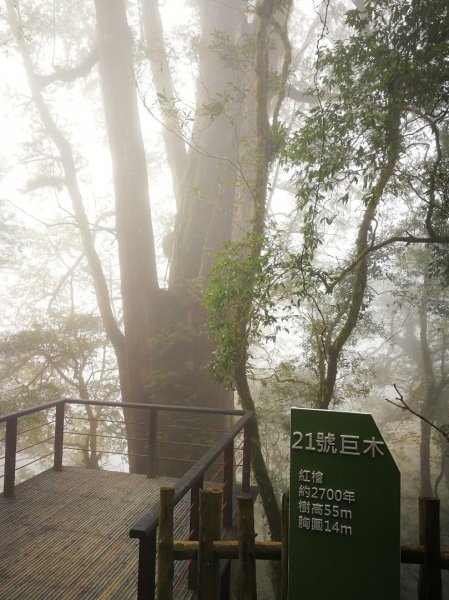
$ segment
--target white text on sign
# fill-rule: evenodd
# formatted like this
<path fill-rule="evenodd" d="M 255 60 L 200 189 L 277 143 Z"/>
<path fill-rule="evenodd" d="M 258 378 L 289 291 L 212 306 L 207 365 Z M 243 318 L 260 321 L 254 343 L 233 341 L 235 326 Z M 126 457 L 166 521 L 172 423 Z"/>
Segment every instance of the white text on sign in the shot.
<path fill-rule="evenodd" d="M 370 439 L 360 439 L 359 435 L 326 433 L 322 432 L 310 433 L 304 433 L 300 431 L 294 431 L 292 435 L 295 440 L 292 445 L 292 449 L 297 450 L 313 451 L 320 453 L 360 456 L 366 455 L 375 458 L 378 456 L 385 456 L 382 447 L 386 444 L 381 440 L 376 440 L 374 436 Z"/>

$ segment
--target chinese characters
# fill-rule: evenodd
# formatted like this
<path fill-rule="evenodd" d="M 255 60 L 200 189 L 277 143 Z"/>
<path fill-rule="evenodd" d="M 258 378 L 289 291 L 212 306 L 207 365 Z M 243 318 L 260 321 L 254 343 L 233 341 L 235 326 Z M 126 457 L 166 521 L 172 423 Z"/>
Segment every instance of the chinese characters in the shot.
<path fill-rule="evenodd" d="M 298 476 L 299 483 L 298 492 L 298 528 L 318 532 L 352 536 L 352 524 L 353 510 L 352 505 L 356 500 L 356 493 L 352 490 L 344 490 L 321 486 L 325 475 L 320 471 L 300 469 Z"/>
<path fill-rule="evenodd" d="M 320 453 L 345 455 L 360 456 L 366 455 L 372 458 L 379 456 L 384 456 L 384 452 L 383 447 L 386 443 L 381 440 L 377 440 L 374 436 L 369 439 L 361 439 L 359 435 L 326 433 L 322 432 L 310 433 L 312 432 L 304 433 L 301 431 L 294 431 L 292 435 L 294 439 L 291 449 L 300 450 L 312 451 Z"/>

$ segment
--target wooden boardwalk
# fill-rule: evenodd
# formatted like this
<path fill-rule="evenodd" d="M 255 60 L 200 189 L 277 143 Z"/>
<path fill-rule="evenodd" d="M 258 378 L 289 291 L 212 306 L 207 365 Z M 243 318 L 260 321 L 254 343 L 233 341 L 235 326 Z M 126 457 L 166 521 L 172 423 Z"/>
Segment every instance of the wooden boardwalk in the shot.
<path fill-rule="evenodd" d="M 145 476 L 65 467 L 61 472 L 47 471 L 16 487 L 16 498 L 10 499 L 0 498 L 0 600 L 126 600 L 136 598 L 138 547 L 137 541 L 129 538 L 130 527 L 159 501 L 159 487 L 174 484 L 174 480 L 164 477 L 152 479 Z"/>

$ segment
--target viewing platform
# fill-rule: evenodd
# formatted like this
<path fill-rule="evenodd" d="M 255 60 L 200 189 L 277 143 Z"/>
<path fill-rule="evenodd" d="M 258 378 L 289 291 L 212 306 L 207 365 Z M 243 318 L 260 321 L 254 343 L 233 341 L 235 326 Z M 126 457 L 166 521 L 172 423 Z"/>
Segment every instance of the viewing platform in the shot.
<path fill-rule="evenodd" d="M 155 593 L 156 549 L 160 486 L 175 487 L 175 538 L 198 540 L 199 516 L 199 490 L 203 487 L 223 489 L 223 538 L 229 537 L 234 527 L 235 499 L 238 493 L 249 491 L 251 412 L 152 405 L 137 405 L 69 400 L 61 401 L 0 417 L 0 477 L 4 488 L 0 503 L 0 598 L 11 600 L 102 600 L 153 599 Z M 177 477 L 163 475 L 160 465 L 177 458 L 162 455 L 165 444 L 172 422 L 177 444 L 186 444 L 175 424 L 182 421 L 185 427 L 187 415 L 223 417 L 226 428 L 210 432 L 210 441 L 206 444 L 203 434 L 199 456 L 190 459 L 186 448 L 181 457 L 185 464 L 184 473 Z M 125 421 L 120 413 L 131 408 L 143 415 L 142 424 L 151 435 L 144 442 L 148 463 L 148 474 L 132 474 L 118 471 L 129 459 L 124 431 Z M 175 564 L 174 598 L 193 598 L 194 583 L 190 575 L 189 561 Z M 114 471 L 73 466 L 81 452 L 84 462 L 112 457 Z"/>

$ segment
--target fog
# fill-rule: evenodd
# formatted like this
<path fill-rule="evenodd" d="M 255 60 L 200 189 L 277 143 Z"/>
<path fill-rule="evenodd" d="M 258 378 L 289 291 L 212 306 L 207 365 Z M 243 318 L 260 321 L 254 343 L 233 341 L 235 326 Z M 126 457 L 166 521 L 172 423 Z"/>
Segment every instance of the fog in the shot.
<path fill-rule="evenodd" d="M 402 473 L 402 543 L 418 544 L 418 496 L 441 498 L 442 547 L 449 547 L 448 262 L 448 33 L 443 26 L 449 9 L 438 0 L 433 9 L 401 1 L 388 8 L 383 2 L 286 0 L 278 3 L 205 0 L 54 2 L 5 0 L 1 9 L 0 236 L 1 251 L 0 414 L 9 413 L 65 397 L 87 400 L 254 410 L 257 414 L 261 471 L 254 469 L 254 482 L 280 499 L 289 486 L 290 410 L 291 406 L 372 413 Z M 96 434 L 90 428 L 86 447 L 73 437 L 71 463 L 98 467 L 145 473 L 139 438 L 143 425 L 116 409 L 102 441 L 118 454 L 108 458 L 92 445 Z M 260 536 L 280 527 L 280 511 L 261 492 Z M 402 599 L 416 598 L 416 568 L 402 566 Z M 70 417 L 101 422 L 104 408 L 79 408 Z M 225 417 L 199 419 L 197 430 L 225 427 Z M 191 439 L 180 432 L 179 444 Z M 174 425 L 167 415 L 161 426 Z"/>

